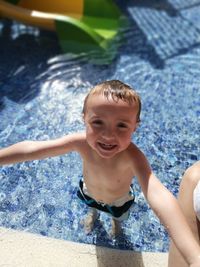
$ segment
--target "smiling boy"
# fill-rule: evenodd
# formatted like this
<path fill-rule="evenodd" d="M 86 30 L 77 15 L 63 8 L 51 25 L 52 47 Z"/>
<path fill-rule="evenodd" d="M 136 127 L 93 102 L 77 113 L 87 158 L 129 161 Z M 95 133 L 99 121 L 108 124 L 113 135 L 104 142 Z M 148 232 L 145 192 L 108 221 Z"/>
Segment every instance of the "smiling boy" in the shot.
<path fill-rule="evenodd" d="M 81 155 L 83 162 L 83 179 L 79 184 L 78 196 L 89 206 L 93 208 L 86 221 L 86 226 L 87 230 L 91 230 L 95 219 L 97 215 L 96 210 L 101 210 L 110 214 L 113 218 L 113 230 L 115 233 L 119 231 L 119 221 L 127 218 L 129 209 L 134 201 L 134 197 L 131 187 L 133 177 L 137 177 L 140 185 L 145 197 L 154 211 L 166 228 L 177 247 L 183 255 L 191 267 L 200 267 L 200 249 L 191 232 L 175 198 L 161 183 L 154 174 L 144 154 L 135 144 L 131 142 L 132 136 L 137 127 L 140 120 L 140 114 L 141 104 L 140 99 L 136 92 L 129 86 L 117 80 L 113 80 L 104 82 L 96 86 L 90 91 L 85 100 L 83 110 L 83 117 L 86 128 L 86 132 L 82 133 L 74 133 L 54 140 L 44 141 L 24 141 L 0 150 L 0 164 L 7 164 L 56 156 L 73 151 L 77 151 Z"/>
<path fill-rule="evenodd" d="M 118 222 L 128 217 L 128 211 L 134 200 L 134 196 L 131 187 L 132 178 L 134 174 L 132 169 L 130 160 L 131 154 L 131 150 L 135 148 L 131 143 L 132 134 L 136 129 L 139 122 L 141 102 L 139 96 L 129 87 L 120 83 L 119 80 L 98 85 L 89 93 L 85 100 L 83 110 L 83 117 L 86 127 L 86 147 L 80 151 L 83 159 L 83 174 L 84 180 L 80 182 L 80 187 L 78 196 L 89 206 L 106 212 L 113 216 L 113 234 L 118 234 L 120 230 L 120 225 Z M 94 221 L 97 216 L 96 210 L 94 208 L 86 219 L 85 226 L 88 232 L 91 230 Z"/>

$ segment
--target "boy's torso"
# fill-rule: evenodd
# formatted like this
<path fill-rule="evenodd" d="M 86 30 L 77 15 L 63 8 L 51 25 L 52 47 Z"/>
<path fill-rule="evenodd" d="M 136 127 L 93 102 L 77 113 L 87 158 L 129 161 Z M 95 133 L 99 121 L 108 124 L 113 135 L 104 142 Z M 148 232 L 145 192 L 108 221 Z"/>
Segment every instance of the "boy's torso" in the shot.
<path fill-rule="evenodd" d="M 130 153 L 128 149 L 122 152 L 112 159 L 106 159 L 100 158 L 86 143 L 85 149 L 83 149 L 81 154 L 83 159 L 83 173 L 84 181 L 91 196 L 97 201 L 107 203 L 111 203 L 127 194 L 129 192 L 132 181 L 134 175 L 134 171 L 132 166 L 132 162 Z"/>

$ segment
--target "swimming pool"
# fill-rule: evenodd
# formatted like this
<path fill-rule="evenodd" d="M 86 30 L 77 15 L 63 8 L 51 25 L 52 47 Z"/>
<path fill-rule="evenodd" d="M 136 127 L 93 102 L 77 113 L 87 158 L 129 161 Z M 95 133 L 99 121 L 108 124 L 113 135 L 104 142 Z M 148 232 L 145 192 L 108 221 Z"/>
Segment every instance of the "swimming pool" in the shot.
<path fill-rule="evenodd" d="M 173 1 L 150 1 L 143 1 L 142 5 L 134 1 L 128 1 L 124 9 L 130 19 L 130 29 L 125 32 L 126 40 L 120 49 L 118 57 L 110 66 L 97 66 L 87 62 L 82 58 L 71 59 L 68 55 L 61 55 L 55 36 L 45 33 L 41 33 L 36 29 L 4 20 L 0 21 L 1 36 L 0 37 L 0 141 L 1 147 L 26 139 L 33 139 L 42 140 L 52 138 L 83 129 L 81 113 L 83 99 L 91 86 L 103 80 L 110 79 L 120 79 L 136 88 L 142 98 L 143 105 L 141 125 L 133 137 L 134 142 L 145 152 L 155 172 L 161 181 L 176 195 L 182 173 L 187 167 L 200 158 L 200 144 L 199 140 L 200 124 L 199 120 L 200 110 L 200 21 L 197 14 L 200 10 L 200 1 L 191 1 L 190 5 L 183 0 Z M 88 209 L 76 198 L 76 191 L 82 168 L 79 156 L 75 152 L 70 154 L 45 160 L 0 167 L 0 226 L 37 233 L 43 235 L 63 239 L 123 249 L 129 249 L 137 251 L 168 251 L 168 237 L 165 231 L 145 201 L 137 183 L 134 184 L 136 195 L 136 202 L 132 209 L 130 218 L 123 225 L 124 235 L 116 239 L 110 238 L 109 233 L 110 219 L 103 213 L 92 234 L 86 236 L 80 221 Z"/>

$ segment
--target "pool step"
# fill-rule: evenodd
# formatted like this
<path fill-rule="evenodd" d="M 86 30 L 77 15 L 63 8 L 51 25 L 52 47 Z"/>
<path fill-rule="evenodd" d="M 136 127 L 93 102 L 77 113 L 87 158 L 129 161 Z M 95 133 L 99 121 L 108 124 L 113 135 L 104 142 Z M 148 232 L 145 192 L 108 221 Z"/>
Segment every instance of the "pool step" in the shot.
<path fill-rule="evenodd" d="M 167 267 L 167 261 L 168 253 L 142 253 L 130 251 L 125 251 L 90 245 L 43 237 L 38 235 L 25 232 L 16 231 L 4 228 L 0 228 L 0 266 L 21 267 L 95 267 Z"/>

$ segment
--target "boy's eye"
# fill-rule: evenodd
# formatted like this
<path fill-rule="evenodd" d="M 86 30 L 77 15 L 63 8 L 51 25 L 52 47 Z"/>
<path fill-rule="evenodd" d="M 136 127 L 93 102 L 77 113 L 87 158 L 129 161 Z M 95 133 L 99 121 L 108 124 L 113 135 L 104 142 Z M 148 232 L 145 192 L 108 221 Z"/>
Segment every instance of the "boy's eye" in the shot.
<path fill-rule="evenodd" d="M 96 126 L 100 126 L 104 123 L 100 120 L 94 120 L 93 122 L 92 120 L 92 125 Z"/>
<path fill-rule="evenodd" d="M 117 127 L 118 126 L 120 128 L 124 128 L 125 129 L 129 127 L 124 123 L 118 123 Z"/>

